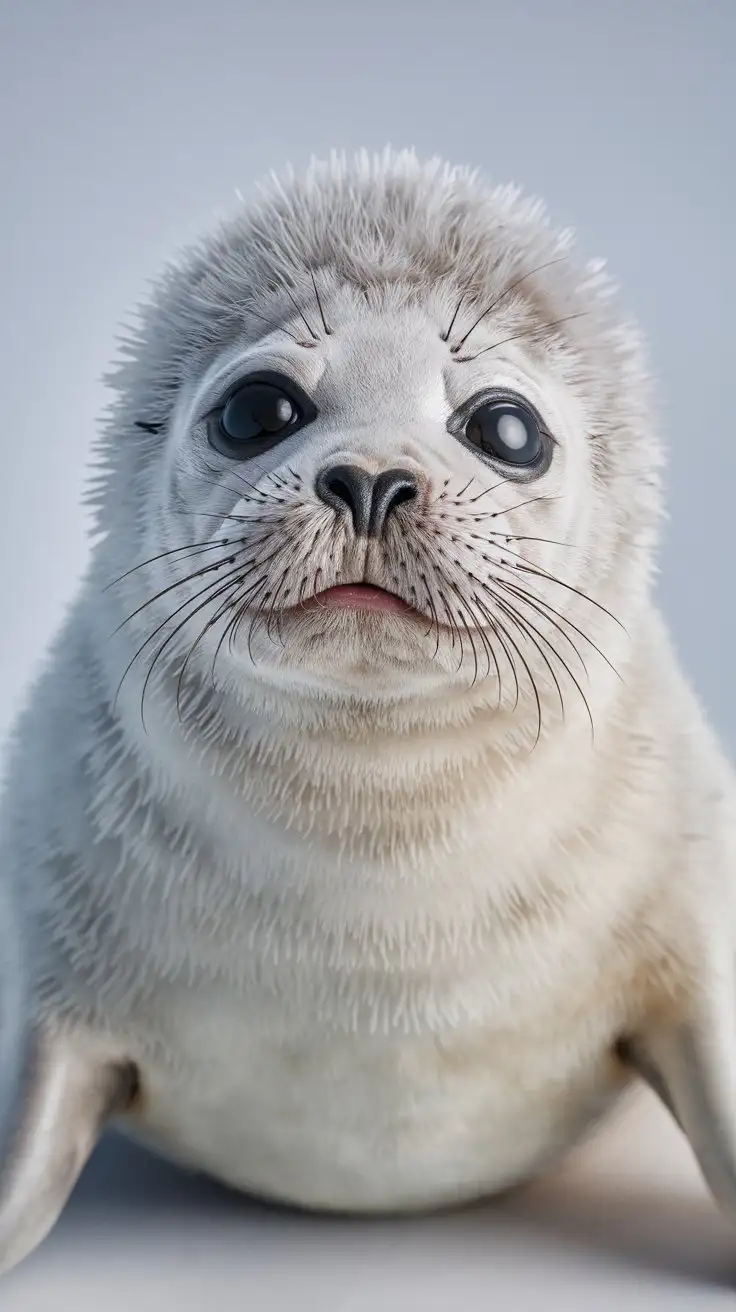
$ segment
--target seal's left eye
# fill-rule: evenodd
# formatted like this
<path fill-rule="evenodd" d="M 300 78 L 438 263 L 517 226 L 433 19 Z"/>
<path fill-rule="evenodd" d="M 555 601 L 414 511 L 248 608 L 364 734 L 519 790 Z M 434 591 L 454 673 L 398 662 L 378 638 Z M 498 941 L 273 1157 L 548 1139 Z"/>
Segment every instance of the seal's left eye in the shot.
<path fill-rule="evenodd" d="M 234 459 L 246 459 L 261 452 L 299 428 L 313 415 L 307 415 L 308 403 L 300 405 L 296 395 L 296 388 L 287 390 L 286 379 L 282 386 L 279 378 L 250 378 L 242 383 L 230 396 L 223 407 L 209 419 L 209 439 L 213 447 L 222 454 Z"/>

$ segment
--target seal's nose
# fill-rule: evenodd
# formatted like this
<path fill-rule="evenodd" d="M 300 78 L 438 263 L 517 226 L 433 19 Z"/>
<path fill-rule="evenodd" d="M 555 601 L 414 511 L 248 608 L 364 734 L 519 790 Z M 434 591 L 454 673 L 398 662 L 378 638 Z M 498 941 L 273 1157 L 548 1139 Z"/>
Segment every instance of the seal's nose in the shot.
<path fill-rule="evenodd" d="M 356 465 L 340 464 L 322 469 L 316 477 L 315 491 L 324 503 L 339 511 L 350 510 L 356 536 L 380 536 L 384 529 L 386 521 L 396 506 L 417 496 L 419 490 L 416 478 L 410 471 L 402 469 L 390 469 L 374 475 Z"/>

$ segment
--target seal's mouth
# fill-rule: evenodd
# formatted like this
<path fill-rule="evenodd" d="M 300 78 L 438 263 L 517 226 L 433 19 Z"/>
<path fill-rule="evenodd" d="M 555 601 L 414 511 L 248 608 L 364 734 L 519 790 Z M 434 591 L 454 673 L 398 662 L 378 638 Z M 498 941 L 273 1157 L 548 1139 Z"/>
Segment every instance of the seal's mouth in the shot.
<path fill-rule="evenodd" d="M 317 593 L 292 609 L 296 612 L 316 609 L 327 610 L 356 610 L 417 616 L 418 612 L 399 596 L 378 586 L 366 583 L 353 583 L 334 586 Z"/>

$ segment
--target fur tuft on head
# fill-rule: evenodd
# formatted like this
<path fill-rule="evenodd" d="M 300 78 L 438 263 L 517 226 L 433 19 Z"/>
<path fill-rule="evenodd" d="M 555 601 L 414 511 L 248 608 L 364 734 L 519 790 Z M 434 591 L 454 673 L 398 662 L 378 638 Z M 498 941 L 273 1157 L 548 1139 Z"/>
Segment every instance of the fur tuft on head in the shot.
<path fill-rule="evenodd" d="M 132 457 L 123 440 L 134 445 L 133 466 L 158 442 L 146 441 L 140 423 L 159 430 L 167 424 L 180 389 L 244 331 L 263 332 L 265 317 L 276 323 L 294 311 L 288 294 L 311 295 L 310 274 L 356 286 L 368 296 L 420 301 L 430 292 L 444 294 L 451 315 L 459 291 L 464 294 L 464 325 L 510 283 L 540 270 L 538 282 L 558 318 L 580 315 L 567 321 L 567 349 L 577 352 L 596 428 L 597 458 L 613 468 L 635 464 L 647 482 L 647 520 L 659 510 L 657 495 L 663 456 L 650 416 L 650 381 L 641 331 L 616 311 L 616 287 L 601 258 L 575 265 L 573 231 L 553 229 L 543 204 L 510 184 L 488 187 L 476 169 L 451 165 L 437 157 L 423 162 L 411 149 L 373 153 L 364 150 L 352 157 L 334 150 L 326 160 L 313 159 L 302 176 L 289 167 L 283 180 L 274 175 L 259 184 L 260 199 L 246 203 L 197 242 L 183 250 L 163 269 L 129 333 L 120 340 L 120 360 L 106 380 L 117 397 L 97 445 L 97 462 L 86 501 L 98 512 L 97 529 L 104 532 L 117 500 L 116 476 L 129 477 Z M 646 450 L 631 452 L 643 425 L 647 428 Z"/>

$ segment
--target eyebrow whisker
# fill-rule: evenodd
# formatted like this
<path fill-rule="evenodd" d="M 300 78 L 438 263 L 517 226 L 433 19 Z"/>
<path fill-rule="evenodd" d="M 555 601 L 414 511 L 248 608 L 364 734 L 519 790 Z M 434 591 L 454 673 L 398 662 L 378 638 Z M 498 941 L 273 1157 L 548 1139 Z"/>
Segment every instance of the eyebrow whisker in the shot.
<path fill-rule="evenodd" d="M 462 357 L 455 356 L 455 363 L 466 363 L 474 361 L 481 355 L 489 351 L 494 350 L 503 345 L 523 338 L 535 336 L 566 322 L 582 317 L 586 317 L 588 312 L 583 311 L 562 317 L 562 318 L 529 328 L 503 339 L 477 351 L 474 355 Z"/>
<path fill-rule="evenodd" d="M 288 286 L 284 284 L 284 288 L 296 310 L 306 327 L 310 335 L 314 342 L 318 342 L 319 338 L 308 321 L 303 311 L 296 300 Z"/>
<path fill-rule="evenodd" d="M 283 325 L 277 323 L 256 311 L 250 307 L 246 307 L 246 313 L 256 318 L 262 322 L 268 327 L 274 330 L 283 332 L 287 335 L 299 346 L 311 346 L 311 343 L 305 343 L 300 340 L 297 335 Z"/>
<path fill-rule="evenodd" d="M 331 335 L 332 331 L 329 327 L 327 323 L 314 272 L 310 266 L 309 272 L 312 282 L 319 311 L 324 329 L 326 335 Z"/>
<path fill-rule="evenodd" d="M 445 333 L 440 335 L 441 340 L 445 342 L 449 340 L 451 333 L 466 296 L 466 292 L 464 290 L 458 302 L 449 325 Z"/>
<path fill-rule="evenodd" d="M 506 287 L 504 291 L 491 303 L 475 321 L 456 345 L 450 348 L 453 354 L 457 354 L 465 342 L 482 320 L 496 308 L 507 295 L 530 277 L 555 264 L 563 261 L 564 257 L 559 256 L 538 266 L 519 277 Z"/>

